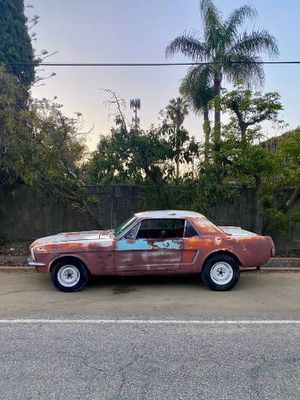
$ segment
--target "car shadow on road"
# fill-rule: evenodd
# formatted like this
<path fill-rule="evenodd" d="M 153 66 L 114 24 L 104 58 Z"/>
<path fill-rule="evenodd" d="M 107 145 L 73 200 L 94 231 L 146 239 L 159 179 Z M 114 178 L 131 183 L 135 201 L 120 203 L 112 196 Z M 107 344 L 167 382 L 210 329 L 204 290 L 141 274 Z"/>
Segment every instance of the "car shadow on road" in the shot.
<path fill-rule="evenodd" d="M 200 274 L 184 274 L 180 275 L 154 275 L 132 276 L 109 276 L 93 277 L 89 283 L 85 290 L 96 290 L 102 288 L 110 289 L 114 295 L 120 295 L 138 291 L 144 289 L 153 287 L 185 289 L 189 288 L 192 289 L 198 289 L 210 291 L 203 283 Z M 250 289 L 251 291 L 252 284 L 251 286 L 248 279 L 243 279 L 243 274 L 250 274 L 252 275 L 257 273 L 257 271 L 249 271 L 242 274 L 242 278 L 232 290 L 237 291 L 244 291 Z"/>
<path fill-rule="evenodd" d="M 153 276 L 125 276 L 103 277 L 92 278 L 87 288 L 88 289 L 94 289 L 102 287 L 110 288 L 112 289 L 112 293 L 116 295 L 130 293 L 144 288 L 153 286 L 158 287 L 184 287 L 188 286 L 195 287 L 205 287 L 202 281 L 200 276 L 193 274 L 193 275 L 171 276 L 161 276 L 157 275 Z"/>

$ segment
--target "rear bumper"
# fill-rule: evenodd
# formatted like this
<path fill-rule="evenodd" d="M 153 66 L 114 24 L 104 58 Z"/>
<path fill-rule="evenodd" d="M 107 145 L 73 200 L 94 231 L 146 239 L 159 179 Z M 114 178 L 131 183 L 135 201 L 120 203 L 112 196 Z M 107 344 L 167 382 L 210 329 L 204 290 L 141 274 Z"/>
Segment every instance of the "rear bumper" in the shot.
<path fill-rule="evenodd" d="M 271 256 L 274 257 L 276 253 L 276 250 L 274 244 L 273 247 L 271 249 Z"/>

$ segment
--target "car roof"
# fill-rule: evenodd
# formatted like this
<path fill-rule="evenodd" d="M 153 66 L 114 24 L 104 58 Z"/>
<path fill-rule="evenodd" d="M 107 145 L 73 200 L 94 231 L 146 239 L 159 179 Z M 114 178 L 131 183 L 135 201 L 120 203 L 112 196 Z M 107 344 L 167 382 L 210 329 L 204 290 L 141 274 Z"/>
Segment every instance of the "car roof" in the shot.
<path fill-rule="evenodd" d="M 201 214 L 196 212 L 184 210 L 157 210 L 153 211 L 146 211 L 138 213 L 135 214 L 136 217 L 141 218 L 187 218 L 191 217 L 192 218 L 198 217 L 206 218 Z"/>

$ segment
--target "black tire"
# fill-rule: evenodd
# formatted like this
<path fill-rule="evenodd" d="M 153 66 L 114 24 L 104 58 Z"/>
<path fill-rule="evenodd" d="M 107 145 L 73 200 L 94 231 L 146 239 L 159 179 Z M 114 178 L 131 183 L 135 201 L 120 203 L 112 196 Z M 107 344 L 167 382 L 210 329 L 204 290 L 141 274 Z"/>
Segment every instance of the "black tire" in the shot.
<path fill-rule="evenodd" d="M 227 291 L 231 289 L 236 285 L 239 280 L 240 272 L 239 264 L 235 260 L 231 255 L 221 254 L 212 257 L 207 260 L 203 268 L 201 275 L 203 281 L 210 289 L 218 291 Z M 225 272 L 222 278 L 223 271 L 221 272 L 223 269 Z"/>
<path fill-rule="evenodd" d="M 84 264 L 78 260 L 70 259 L 64 259 L 56 262 L 52 269 L 51 274 L 51 280 L 55 288 L 63 292 L 76 292 L 82 290 L 88 282 L 89 277 L 88 272 Z M 73 281 L 72 283 L 72 279 L 68 282 L 67 274 L 74 274 Z"/>

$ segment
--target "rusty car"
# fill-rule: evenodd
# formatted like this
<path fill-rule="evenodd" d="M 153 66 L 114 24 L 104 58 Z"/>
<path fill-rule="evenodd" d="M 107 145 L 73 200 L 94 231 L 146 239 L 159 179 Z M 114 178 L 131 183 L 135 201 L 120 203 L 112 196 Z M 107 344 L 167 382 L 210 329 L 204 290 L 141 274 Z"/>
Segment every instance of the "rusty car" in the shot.
<path fill-rule="evenodd" d="M 275 247 L 271 237 L 259 235 L 245 230 L 239 227 L 217 226 L 200 213 L 189 211 L 167 210 L 165 211 L 152 211 L 137 213 L 114 230 L 73 232 L 62 233 L 38 239 L 31 244 L 29 265 L 34 266 L 38 272 L 50 273 L 53 285 L 58 289 L 65 292 L 79 291 L 86 285 L 90 277 L 108 275 L 187 274 L 197 274 L 210 289 L 221 291 L 232 289 L 239 280 L 240 271 L 244 268 L 259 266 L 267 262 L 270 257 L 274 255 Z"/>

